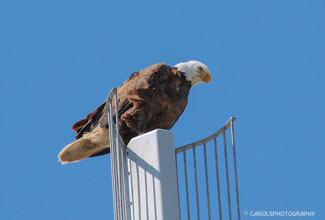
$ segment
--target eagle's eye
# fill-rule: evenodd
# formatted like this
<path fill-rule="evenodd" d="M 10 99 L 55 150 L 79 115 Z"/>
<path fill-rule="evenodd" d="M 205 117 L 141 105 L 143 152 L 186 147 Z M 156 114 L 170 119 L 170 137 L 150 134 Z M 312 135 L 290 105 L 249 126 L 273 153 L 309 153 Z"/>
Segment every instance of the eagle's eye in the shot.
<path fill-rule="evenodd" d="M 199 73 L 200 72 L 204 71 L 203 67 L 201 66 L 199 66 L 198 69 Z"/>

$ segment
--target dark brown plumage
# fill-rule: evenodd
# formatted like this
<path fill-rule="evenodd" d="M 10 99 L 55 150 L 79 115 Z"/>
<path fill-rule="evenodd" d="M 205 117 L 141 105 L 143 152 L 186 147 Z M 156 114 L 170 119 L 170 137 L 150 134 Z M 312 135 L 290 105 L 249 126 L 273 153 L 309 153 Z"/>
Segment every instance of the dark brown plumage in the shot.
<path fill-rule="evenodd" d="M 130 140 L 136 136 L 158 128 L 169 129 L 173 126 L 184 110 L 188 100 L 188 95 L 192 84 L 185 78 L 184 74 L 169 66 L 163 63 L 159 63 L 137 72 L 133 73 L 117 90 L 119 107 L 120 129 L 120 134 L 126 146 Z M 107 128 L 107 107 L 105 101 L 93 112 L 87 115 L 86 119 L 83 119 L 75 123 L 72 128 L 77 132 L 76 139 L 81 138 L 85 132 L 90 132 L 99 125 Z M 109 148 L 94 155 L 96 156 L 109 152 Z"/>
<path fill-rule="evenodd" d="M 163 63 L 159 63 L 142 70 L 134 73 L 117 89 L 118 99 L 118 109 L 120 134 L 126 146 L 132 138 L 158 128 L 167 129 L 171 129 L 182 113 L 187 105 L 189 92 L 192 86 L 192 82 L 186 78 L 185 73 L 180 71 L 175 67 L 171 67 Z M 101 155 L 109 152 L 108 142 L 107 107 L 105 101 L 93 112 L 87 115 L 87 117 L 75 123 L 72 128 L 76 133 L 76 141 L 61 151 L 59 158 L 62 163 L 73 162 L 89 157 Z"/>

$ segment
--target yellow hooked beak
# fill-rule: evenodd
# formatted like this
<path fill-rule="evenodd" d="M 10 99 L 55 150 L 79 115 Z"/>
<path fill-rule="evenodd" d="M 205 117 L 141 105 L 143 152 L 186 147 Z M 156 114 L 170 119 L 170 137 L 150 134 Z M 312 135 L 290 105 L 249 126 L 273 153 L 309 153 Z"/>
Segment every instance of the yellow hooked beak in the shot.
<path fill-rule="evenodd" d="M 198 73 L 200 74 L 199 75 L 202 80 L 207 83 L 209 83 L 211 79 L 211 76 L 209 72 L 202 71 Z"/>

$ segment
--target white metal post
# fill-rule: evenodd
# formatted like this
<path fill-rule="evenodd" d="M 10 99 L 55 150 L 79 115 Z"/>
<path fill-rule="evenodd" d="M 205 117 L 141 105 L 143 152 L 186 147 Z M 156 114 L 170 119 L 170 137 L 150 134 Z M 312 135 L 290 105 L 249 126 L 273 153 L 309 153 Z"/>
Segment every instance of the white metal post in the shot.
<path fill-rule="evenodd" d="M 177 185 L 176 160 L 175 155 L 174 142 L 172 133 L 166 130 L 158 129 L 132 139 L 128 145 L 127 151 L 128 153 L 129 179 L 129 188 L 131 208 L 131 220 L 138 220 L 149 219 L 152 220 L 180 220 L 180 215 Z"/>

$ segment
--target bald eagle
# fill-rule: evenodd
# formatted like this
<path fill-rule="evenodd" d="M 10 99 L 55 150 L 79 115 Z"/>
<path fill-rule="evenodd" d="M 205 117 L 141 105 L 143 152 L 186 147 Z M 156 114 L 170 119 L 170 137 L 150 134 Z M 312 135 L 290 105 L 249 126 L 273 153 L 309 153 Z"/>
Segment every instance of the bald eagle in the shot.
<path fill-rule="evenodd" d="M 204 82 L 208 83 L 211 79 L 210 70 L 205 64 L 197 61 L 191 61 L 180 63 L 172 67 L 164 63 L 159 63 L 134 73 L 117 89 L 118 99 L 118 110 L 120 134 L 126 146 L 132 138 L 158 128 L 166 129 L 170 130 L 182 113 L 187 105 L 189 92 L 192 87 L 200 83 Z M 59 160 L 62 164 L 79 161 L 87 158 L 102 155 L 110 152 L 106 102 L 104 102 L 93 112 L 87 115 L 87 117 L 75 123 L 72 128 L 76 133 L 76 141 L 66 146 L 58 155 Z"/>

